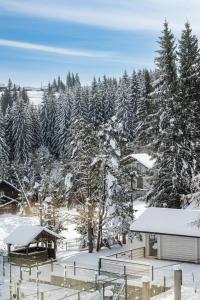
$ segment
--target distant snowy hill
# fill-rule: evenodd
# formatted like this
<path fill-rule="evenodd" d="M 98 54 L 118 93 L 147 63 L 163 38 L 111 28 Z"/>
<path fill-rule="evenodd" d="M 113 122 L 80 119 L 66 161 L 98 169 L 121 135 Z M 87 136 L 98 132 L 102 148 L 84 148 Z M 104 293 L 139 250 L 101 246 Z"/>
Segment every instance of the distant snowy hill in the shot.
<path fill-rule="evenodd" d="M 33 103 L 34 105 L 38 105 L 41 104 L 43 95 L 43 91 L 36 91 L 32 90 L 34 91 L 30 91 L 26 92 L 28 93 L 28 96 L 32 104 Z"/>

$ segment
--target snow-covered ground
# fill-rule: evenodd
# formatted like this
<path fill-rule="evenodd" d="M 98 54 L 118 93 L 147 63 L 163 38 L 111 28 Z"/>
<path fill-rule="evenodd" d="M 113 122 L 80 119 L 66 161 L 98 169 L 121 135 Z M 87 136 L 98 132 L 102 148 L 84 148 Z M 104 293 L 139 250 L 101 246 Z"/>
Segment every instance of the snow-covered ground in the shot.
<path fill-rule="evenodd" d="M 43 91 L 28 91 L 27 94 L 28 92 L 28 96 L 29 98 L 31 103 L 35 104 L 33 105 L 37 105 L 41 104 L 43 96 Z"/>
<path fill-rule="evenodd" d="M 200 298 L 200 293 L 195 293 L 193 288 L 189 287 L 191 288 L 186 287 L 182 287 L 181 300 L 199 300 Z M 174 290 L 172 289 L 167 292 L 160 295 L 156 296 L 150 299 L 155 300 L 173 300 L 174 298 Z"/>

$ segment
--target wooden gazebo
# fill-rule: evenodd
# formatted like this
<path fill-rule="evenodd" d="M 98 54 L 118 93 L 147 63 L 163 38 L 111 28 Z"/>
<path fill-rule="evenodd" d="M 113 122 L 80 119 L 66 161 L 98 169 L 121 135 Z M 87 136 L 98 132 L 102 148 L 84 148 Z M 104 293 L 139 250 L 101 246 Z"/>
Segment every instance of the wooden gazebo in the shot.
<path fill-rule="evenodd" d="M 4 240 L 7 245 L 8 249 L 8 254 L 10 261 L 14 263 L 19 265 L 24 264 L 33 264 L 40 261 L 44 261 L 48 260 L 52 258 L 56 259 L 57 241 L 60 237 L 58 234 L 44 227 L 40 226 L 23 225 L 18 227 Z"/>

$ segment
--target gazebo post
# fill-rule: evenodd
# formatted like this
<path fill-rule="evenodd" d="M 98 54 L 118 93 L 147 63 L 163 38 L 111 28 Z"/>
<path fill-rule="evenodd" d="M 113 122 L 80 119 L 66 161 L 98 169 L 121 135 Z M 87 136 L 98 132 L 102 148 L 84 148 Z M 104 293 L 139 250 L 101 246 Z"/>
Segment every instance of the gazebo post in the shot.
<path fill-rule="evenodd" d="M 26 246 L 26 254 L 28 257 L 28 252 L 29 244 Z"/>
<path fill-rule="evenodd" d="M 10 255 L 11 249 L 11 244 L 7 244 L 7 249 L 8 255 Z"/>
<path fill-rule="evenodd" d="M 56 256 L 57 246 L 57 242 L 55 238 L 54 241 L 54 256 L 56 260 Z"/>

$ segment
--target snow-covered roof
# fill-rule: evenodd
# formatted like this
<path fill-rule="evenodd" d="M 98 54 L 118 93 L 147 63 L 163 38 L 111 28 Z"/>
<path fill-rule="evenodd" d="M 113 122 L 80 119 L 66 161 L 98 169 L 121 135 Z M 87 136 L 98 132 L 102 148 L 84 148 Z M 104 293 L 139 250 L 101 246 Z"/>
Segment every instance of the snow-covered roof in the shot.
<path fill-rule="evenodd" d="M 156 160 L 152 158 L 149 154 L 145 153 L 132 153 L 134 154 L 130 154 L 124 158 L 122 159 L 125 160 L 128 158 L 133 158 L 139 162 L 147 168 L 150 169 L 154 166 Z"/>
<path fill-rule="evenodd" d="M 200 218 L 200 211 L 198 210 L 175 209 L 165 208 L 157 208 L 151 207 L 146 209 L 142 215 L 131 225 L 131 230 L 137 232 L 143 232 L 174 235 L 200 237 L 200 229 L 195 222 L 197 222 Z"/>
<path fill-rule="evenodd" d="M 44 227 L 40 226 L 22 225 L 20 226 L 18 226 L 11 234 L 6 237 L 4 241 L 6 244 L 10 244 L 18 246 L 25 246 L 31 243 L 36 239 L 38 235 L 44 231 L 57 238 L 60 238 L 60 236 L 54 232 Z"/>

